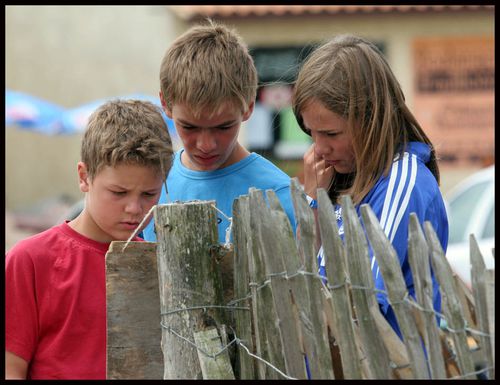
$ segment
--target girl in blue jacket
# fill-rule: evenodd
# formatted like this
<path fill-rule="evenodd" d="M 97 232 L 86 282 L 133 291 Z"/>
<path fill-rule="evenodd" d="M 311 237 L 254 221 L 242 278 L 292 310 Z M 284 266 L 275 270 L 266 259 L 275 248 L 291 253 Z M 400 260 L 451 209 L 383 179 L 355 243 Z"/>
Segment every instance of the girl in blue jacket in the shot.
<path fill-rule="evenodd" d="M 439 187 L 439 172 L 435 148 L 407 106 L 400 85 L 382 54 L 374 44 L 362 38 L 350 35 L 341 35 L 317 48 L 305 62 L 298 76 L 294 89 L 293 104 L 294 113 L 302 130 L 312 136 L 313 144 L 304 156 L 304 190 L 312 198 L 310 206 L 315 207 L 316 189 L 323 188 L 327 190 L 334 206 L 340 234 L 343 240 L 343 221 L 339 199 L 340 195 L 349 194 L 360 216 L 359 208 L 363 204 L 369 204 L 397 253 L 409 294 L 415 298 L 413 280 L 408 259 L 408 226 L 410 213 L 415 212 L 421 224 L 429 220 L 438 236 L 442 247 L 446 252 L 448 240 L 448 223 L 445 206 Z M 393 310 L 388 302 L 387 295 L 377 291 L 377 298 L 382 313 L 401 339 L 401 334 Z M 386 291 L 375 257 L 371 255 L 371 267 L 376 289 Z M 433 275 L 434 305 L 436 311 L 440 311 L 440 297 L 436 280 Z M 319 273 L 325 276 L 324 256 L 321 248 L 318 254 Z"/>

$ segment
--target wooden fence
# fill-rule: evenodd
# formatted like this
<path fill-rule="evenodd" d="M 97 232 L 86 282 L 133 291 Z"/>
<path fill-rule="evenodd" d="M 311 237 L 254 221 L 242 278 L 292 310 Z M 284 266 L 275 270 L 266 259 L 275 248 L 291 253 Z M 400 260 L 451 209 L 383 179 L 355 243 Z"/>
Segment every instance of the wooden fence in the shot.
<path fill-rule="evenodd" d="M 137 268 L 137 260 L 129 264 L 120 254 L 134 253 L 134 241 L 124 250 L 120 242 L 107 254 L 108 342 L 108 378 L 303 379 L 428 379 L 494 377 L 494 271 L 486 269 L 475 238 L 471 235 L 472 293 L 452 273 L 433 228 L 426 222 L 423 229 L 412 213 L 409 231 L 409 258 L 415 284 L 416 300 L 408 296 L 396 254 L 369 206 L 360 207 L 366 234 L 349 197 L 342 197 L 345 243 L 340 239 L 330 200 L 323 189 L 318 192 L 318 226 L 297 179 L 292 179 L 292 194 L 297 221 L 297 237 L 293 236 L 289 222 L 274 192 L 251 189 L 247 195 L 234 201 L 232 217 L 233 244 L 219 245 L 217 241 L 216 208 L 213 202 L 192 202 L 157 206 L 154 212 L 158 242 L 156 246 L 157 264 L 147 263 L 159 280 L 151 279 L 143 290 L 136 283 L 131 290 L 121 287 L 122 303 L 126 292 L 143 305 L 117 312 L 116 287 L 124 278 L 111 273 L 118 259 L 128 273 Z M 373 249 L 403 336 L 402 342 L 379 312 L 368 256 L 368 240 Z M 432 305 L 431 265 L 441 288 L 443 328 L 438 327 Z M 317 274 L 315 245 L 316 231 L 320 232 L 326 260 L 327 281 Z M 122 333 L 129 335 L 128 341 L 142 341 L 135 350 L 131 345 L 123 350 L 123 339 L 115 336 Z M 137 315 L 149 319 L 149 331 L 136 326 Z M 142 367 L 153 360 L 155 364 L 145 374 Z M 144 351 L 148 351 L 149 359 L 136 360 Z M 137 278 L 141 283 L 150 274 L 142 272 Z M 150 293 L 156 281 L 159 297 Z M 157 365 L 163 360 L 163 371 Z"/>

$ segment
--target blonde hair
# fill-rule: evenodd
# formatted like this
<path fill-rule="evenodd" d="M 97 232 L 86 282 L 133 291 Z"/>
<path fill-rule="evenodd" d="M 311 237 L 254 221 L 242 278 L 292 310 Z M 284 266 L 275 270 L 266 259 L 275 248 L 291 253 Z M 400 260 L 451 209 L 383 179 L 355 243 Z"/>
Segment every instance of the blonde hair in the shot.
<path fill-rule="evenodd" d="M 229 103 L 243 112 L 247 110 L 249 105 L 255 100 L 258 81 L 257 73 L 253 59 L 249 53 L 246 45 L 236 31 L 208 19 L 208 25 L 199 25 L 193 27 L 176 39 L 166 52 L 161 63 L 160 72 L 160 80 L 161 90 L 167 107 L 171 110 L 173 105 L 178 103 L 187 104 L 198 117 L 201 110 L 209 107 L 215 114 L 224 104 Z"/>
<path fill-rule="evenodd" d="M 173 153 L 172 144 L 167 125 L 162 115 L 159 107 L 150 102 L 138 100 L 113 100 L 103 104 L 91 114 L 83 138 L 81 148 L 81 161 L 85 163 L 91 180 L 106 166 L 114 167 L 120 164 L 131 164 L 151 167 L 165 179 L 171 166 Z"/>
<path fill-rule="evenodd" d="M 408 108 L 400 85 L 383 55 L 374 44 L 363 38 L 351 35 L 339 35 L 315 50 L 307 59 L 300 71 L 295 85 L 292 103 L 294 112 L 300 127 L 309 134 L 303 124 L 301 112 L 306 105 L 313 100 L 321 102 L 326 108 L 347 119 L 352 141 L 356 162 L 355 173 L 349 177 L 348 185 L 340 188 L 333 183 L 330 195 L 335 200 L 341 192 L 350 194 L 355 204 L 359 203 L 372 188 L 380 177 L 388 174 L 396 154 L 404 152 L 408 142 L 415 141 L 428 144 L 431 149 L 431 157 L 427 165 L 439 183 L 439 172 L 435 150 L 430 140 Z"/>

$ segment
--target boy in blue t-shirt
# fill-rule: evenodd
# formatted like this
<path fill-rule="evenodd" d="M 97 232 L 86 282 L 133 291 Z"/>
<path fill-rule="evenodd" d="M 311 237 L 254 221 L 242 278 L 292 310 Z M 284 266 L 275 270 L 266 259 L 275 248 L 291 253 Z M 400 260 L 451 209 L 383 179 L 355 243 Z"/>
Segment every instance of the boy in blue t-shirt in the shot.
<path fill-rule="evenodd" d="M 168 192 L 163 187 L 159 204 L 177 201 L 185 202 L 195 200 L 215 200 L 218 211 L 218 229 L 220 242 L 224 244 L 232 213 L 233 200 L 242 195 L 247 195 L 249 188 L 253 187 L 264 191 L 271 188 L 277 195 L 295 231 L 295 222 L 290 190 L 290 177 L 268 160 L 255 153 L 251 153 L 237 141 L 241 124 L 252 115 L 258 82 L 256 67 L 246 45 L 235 31 L 213 22 L 206 25 L 195 26 L 176 39 L 166 53 L 162 61 L 160 71 L 160 100 L 167 116 L 173 120 L 183 147 L 177 152 L 166 183 Z M 142 233 L 146 241 L 156 241 L 153 219 Z"/>

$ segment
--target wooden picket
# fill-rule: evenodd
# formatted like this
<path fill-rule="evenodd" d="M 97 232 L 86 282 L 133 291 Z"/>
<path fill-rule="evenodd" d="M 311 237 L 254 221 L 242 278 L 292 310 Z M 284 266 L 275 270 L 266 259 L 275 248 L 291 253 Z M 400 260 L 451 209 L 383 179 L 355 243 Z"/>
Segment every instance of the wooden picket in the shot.
<path fill-rule="evenodd" d="M 299 353 L 307 357 L 310 371 L 313 356 L 318 361 L 318 355 L 307 348 L 304 338 L 333 341 L 338 348 L 342 372 L 340 378 L 433 378 L 477 378 L 473 357 L 484 358 L 489 378 L 494 378 L 494 334 L 492 302 L 485 299 L 487 291 L 492 296 L 492 272 L 479 267 L 472 272 L 483 279 L 473 296 L 464 285 L 459 286 L 444 255 L 436 235 L 429 223 L 425 223 L 422 229 L 415 214 L 411 214 L 409 233 L 409 259 L 416 283 L 416 299 L 408 297 L 396 255 L 369 206 L 360 207 L 366 234 L 349 197 L 342 197 L 345 244 L 340 239 L 333 212 L 330 208 L 331 204 L 325 191 L 320 190 L 318 194 L 319 208 L 318 212 L 319 228 L 326 259 L 327 285 L 318 277 L 316 259 L 311 249 L 315 239 L 315 227 L 312 212 L 307 205 L 304 194 L 296 180 L 292 180 L 292 191 L 298 227 L 295 240 L 298 253 L 290 247 L 293 237 L 283 211 L 271 191 L 266 191 L 267 204 L 261 191 L 251 189 L 248 196 L 244 196 L 235 201 L 233 217 L 244 213 L 251 218 L 234 220 L 234 231 L 245 233 L 245 247 L 239 247 L 235 236 L 235 259 L 248 260 L 249 266 L 257 265 L 266 273 L 247 281 L 247 293 L 254 291 L 251 306 L 254 312 L 252 320 L 264 329 L 269 322 L 279 326 L 279 341 L 274 341 L 286 362 L 269 361 L 281 378 L 303 378 L 302 366 L 294 355 Z M 392 304 L 404 339 L 399 339 L 378 310 L 373 283 L 368 262 L 368 241 L 373 249 L 388 290 L 388 297 Z M 443 292 L 443 305 L 442 314 L 447 321 L 447 329 L 439 328 L 432 306 L 431 266 L 435 273 Z M 467 343 L 467 338 L 474 327 L 478 327 L 479 337 L 475 336 L 482 355 L 474 355 Z M 311 308 L 316 309 L 317 318 L 327 322 L 315 327 L 326 337 L 315 337 L 311 330 Z M 267 342 L 267 334 L 254 332 L 254 346 L 264 346 Z M 269 290 L 274 300 L 261 305 L 259 295 L 254 292 Z M 310 372 L 311 378 L 339 378 L 331 372 L 326 376 Z M 312 299 L 318 294 L 323 306 L 311 306 Z M 258 242 L 258 262 L 252 252 L 257 249 L 247 246 Z M 250 224 L 251 233 L 240 228 L 245 221 Z M 471 250 L 471 258 L 482 258 L 478 250 Z M 248 352 L 238 348 L 239 356 L 248 358 Z M 299 294 L 307 293 L 308 301 L 302 302 Z M 296 364 L 293 372 L 287 365 L 287 360 Z M 480 301 L 484 304 L 483 309 L 473 306 Z M 332 362 L 333 371 L 339 367 L 339 362 Z M 240 281 L 240 296 L 245 295 Z M 250 254 L 245 257 L 240 256 L 245 252 Z M 470 323 L 477 318 L 477 323 Z"/>
<path fill-rule="evenodd" d="M 415 214 L 410 214 L 409 237 L 409 260 L 414 278 L 416 299 L 408 296 L 396 254 L 370 207 L 363 204 L 360 219 L 349 196 L 343 196 L 341 202 L 344 225 L 344 242 L 340 237 L 331 203 L 325 190 L 318 190 L 317 222 L 297 179 L 292 179 L 291 189 L 297 224 L 295 235 L 274 191 L 251 190 L 233 202 L 232 222 L 233 248 L 224 258 L 232 258 L 232 288 L 223 287 L 221 273 L 221 251 L 217 241 L 215 202 L 188 202 L 157 206 L 155 213 L 160 303 L 157 310 L 161 320 L 164 378 L 257 379 L 396 379 L 495 378 L 494 323 L 494 271 L 486 269 L 475 239 L 471 236 L 472 292 L 453 274 L 430 222 L 421 226 Z M 380 312 L 369 264 L 368 243 L 373 251 L 386 285 L 388 299 L 392 303 L 403 337 L 399 338 Z M 431 268 L 441 287 L 443 327 L 438 326 L 432 304 Z M 325 259 L 326 278 L 319 276 L 315 248 L 318 234 L 321 238 Z M 232 298 L 227 302 L 221 302 L 229 288 Z M 108 357 L 119 368 L 120 356 Z M 110 356 L 117 349 L 107 349 Z"/>

